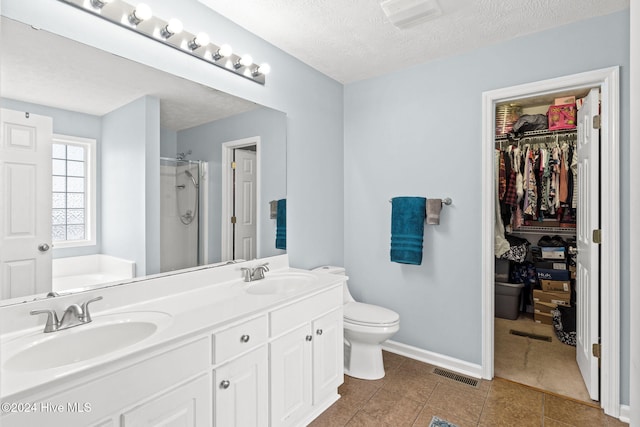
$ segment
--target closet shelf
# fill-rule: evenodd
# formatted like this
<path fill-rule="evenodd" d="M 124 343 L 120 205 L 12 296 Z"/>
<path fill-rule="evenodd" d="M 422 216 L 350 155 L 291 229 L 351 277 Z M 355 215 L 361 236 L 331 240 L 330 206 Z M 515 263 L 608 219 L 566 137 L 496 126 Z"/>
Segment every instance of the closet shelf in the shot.
<path fill-rule="evenodd" d="M 576 235 L 576 228 L 560 227 L 555 227 L 533 226 L 523 226 L 521 227 L 512 229 L 508 234 L 544 234 L 565 235 L 569 235 L 571 236 Z"/>
<path fill-rule="evenodd" d="M 549 136 L 569 134 L 576 133 L 578 129 L 574 128 L 575 129 L 550 130 L 546 129 L 542 130 L 530 131 L 525 132 L 519 135 L 517 139 L 521 139 L 529 137 L 544 136 Z M 503 135 L 495 135 L 495 141 L 503 141 L 508 139 L 508 133 Z"/>

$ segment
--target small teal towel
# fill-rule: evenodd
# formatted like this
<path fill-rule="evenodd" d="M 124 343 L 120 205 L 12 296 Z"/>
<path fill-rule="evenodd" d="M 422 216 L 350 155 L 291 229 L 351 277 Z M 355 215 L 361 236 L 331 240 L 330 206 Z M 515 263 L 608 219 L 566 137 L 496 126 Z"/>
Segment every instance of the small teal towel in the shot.
<path fill-rule="evenodd" d="M 406 264 L 420 265 L 422 260 L 422 250 L 424 230 L 424 223 L 426 215 L 426 198 L 422 197 L 394 197 L 392 201 L 391 244 L 390 257 L 392 262 L 396 262 Z"/>
<path fill-rule="evenodd" d="M 276 239 L 275 246 L 277 249 L 281 249 L 286 250 L 286 199 L 281 199 L 277 201 L 276 227 Z"/>

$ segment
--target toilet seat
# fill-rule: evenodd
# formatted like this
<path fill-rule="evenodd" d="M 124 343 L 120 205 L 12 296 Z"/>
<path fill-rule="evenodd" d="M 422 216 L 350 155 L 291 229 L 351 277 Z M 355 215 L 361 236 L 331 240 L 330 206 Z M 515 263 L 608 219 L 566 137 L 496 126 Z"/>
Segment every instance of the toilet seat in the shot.
<path fill-rule="evenodd" d="M 379 306 L 357 302 L 349 302 L 344 305 L 343 312 L 344 322 L 363 326 L 382 327 L 391 326 L 397 324 L 399 321 L 399 314 L 391 310 Z"/>

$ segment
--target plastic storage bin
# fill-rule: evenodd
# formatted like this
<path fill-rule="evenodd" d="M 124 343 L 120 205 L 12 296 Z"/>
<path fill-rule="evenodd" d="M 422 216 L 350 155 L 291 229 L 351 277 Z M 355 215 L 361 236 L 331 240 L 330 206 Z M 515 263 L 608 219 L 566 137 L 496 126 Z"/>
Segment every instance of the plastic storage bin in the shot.
<path fill-rule="evenodd" d="M 519 313 L 519 306 L 521 290 L 525 286 L 522 284 L 517 284 L 501 282 L 495 282 L 495 316 L 498 317 L 511 320 L 517 320 Z"/>

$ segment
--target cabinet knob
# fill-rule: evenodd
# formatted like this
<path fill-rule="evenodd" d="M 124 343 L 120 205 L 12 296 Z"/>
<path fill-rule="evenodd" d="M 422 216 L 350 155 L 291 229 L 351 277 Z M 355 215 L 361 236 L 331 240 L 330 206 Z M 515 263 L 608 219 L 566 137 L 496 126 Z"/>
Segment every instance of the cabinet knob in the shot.
<path fill-rule="evenodd" d="M 38 245 L 38 250 L 41 252 L 46 252 L 50 249 L 50 245 L 46 243 L 45 243 Z"/>
<path fill-rule="evenodd" d="M 230 381 L 226 380 L 222 380 L 224 381 L 221 381 L 220 386 L 221 389 L 228 389 L 230 385 Z"/>
<path fill-rule="evenodd" d="M 306 341 L 312 341 L 313 338 L 312 335 L 307 335 L 306 337 Z"/>
<path fill-rule="evenodd" d="M 323 330 L 321 329 L 317 329 L 316 333 L 317 335 L 321 335 L 323 334 Z"/>
<path fill-rule="evenodd" d="M 249 342 L 250 338 L 250 336 L 248 335 L 242 335 L 240 339 L 240 340 L 242 343 L 246 343 Z"/>

